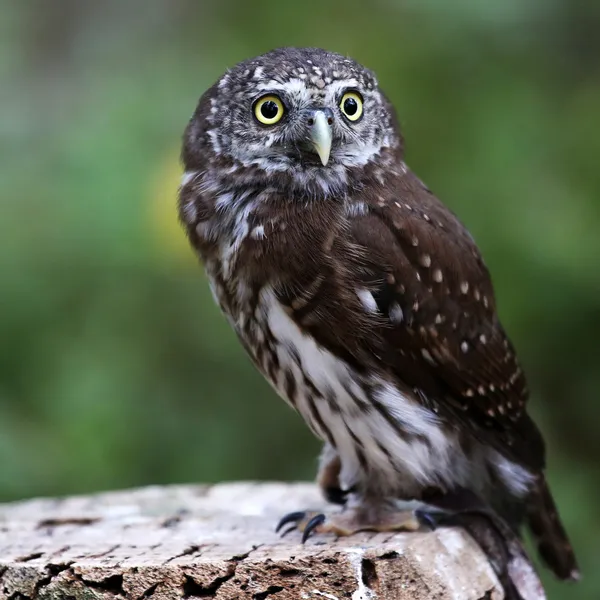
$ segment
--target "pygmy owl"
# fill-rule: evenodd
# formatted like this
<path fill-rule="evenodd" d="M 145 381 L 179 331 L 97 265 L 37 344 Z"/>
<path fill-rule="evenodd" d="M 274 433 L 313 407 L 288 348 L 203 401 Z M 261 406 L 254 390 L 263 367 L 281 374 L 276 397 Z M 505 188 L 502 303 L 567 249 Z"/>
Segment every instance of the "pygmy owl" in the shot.
<path fill-rule="evenodd" d="M 490 553 L 498 544 L 480 530 L 482 518 L 502 541 L 503 560 L 492 561 L 510 597 L 521 598 L 510 562 L 524 559 L 519 541 L 523 526 L 530 527 L 543 559 L 560 579 L 577 578 L 576 562 L 544 477 L 545 457 L 543 438 L 526 410 L 528 390 L 514 350 L 499 321 L 490 276 L 470 233 L 405 165 L 403 141 L 393 109 L 372 72 L 347 57 L 318 49 L 282 48 L 236 65 L 202 96 L 185 132 L 182 158 L 186 169 L 179 192 L 179 215 L 192 244 L 203 261 L 213 294 L 257 368 L 324 443 L 318 479 L 328 499 L 344 505 L 341 512 L 314 515 L 298 512 L 283 518 L 303 531 L 305 540 L 311 532 L 413 529 L 423 524 L 456 523 L 464 525 Z M 407 512 L 405 501 L 420 502 L 421 509 Z"/>

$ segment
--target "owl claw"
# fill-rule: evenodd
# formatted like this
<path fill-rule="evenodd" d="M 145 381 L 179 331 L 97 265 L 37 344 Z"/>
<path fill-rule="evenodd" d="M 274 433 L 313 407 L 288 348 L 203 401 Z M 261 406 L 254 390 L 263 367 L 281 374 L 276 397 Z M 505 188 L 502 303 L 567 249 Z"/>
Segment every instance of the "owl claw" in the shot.
<path fill-rule="evenodd" d="M 298 526 L 300 522 L 304 519 L 306 515 L 306 511 L 299 511 L 286 514 L 279 522 L 275 530 L 276 533 L 279 533 L 280 531 L 286 524 L 293 523 L 295 526 L 285 531 L 282 536 Z"/>
<path fill-rule="evenodd" d="M 302 534 L 302 543 L 304 544 L 309 537 L 313 531 L 315 531 L 324 523 L 326 519 L 325 515 L 321 513 L 313 516 L 306 524 L 304 527 L 304 530 Z"/>
<path fill-rule="evenodd" d="M 362 531 L 388 532 L 393 531 L 414 531 L 421 530 L 424 526 L 428 528 L 435 528 L 436 524 L 435 517 L 423 511 L 417 515 L 417 511 L 389 511 L 385 510 L 369 515 L 359 509 L 352 509 L 329 515 L 314 511 L 302 511 L 289 513 L 280 520 L 276 528 L 276 532 L 281 531 L 284 526 L 291 523 L 291 527 L 281 533 L 282 538 L 294 529 L 302 533 L 302 544 L 314 533 L 328 533 L 340 536 L 349 536 Z"/>
<path fill-rule="evenodd" d="M 280 532 L 284 526 L 291 523 L 293 525 L 281 533 L 281 538 L 294 530 L 302 531 L 302 543 L 305 543 L 312 533 L 318 531 L 320 527 L 326 520 L 326 515 L 322 513 L 318 513 L 310 511 L 300 511 L 287 514 L 280 520 L 276 528 L 276 533 Z"/>
<path fill-rule="evenodd" d="M 422 510 L 416 509 L 414 514 L 418 522 L 428 529 L 432 531 L 436 530 L 440 523 L 436 517 L 433 513 Z"/>

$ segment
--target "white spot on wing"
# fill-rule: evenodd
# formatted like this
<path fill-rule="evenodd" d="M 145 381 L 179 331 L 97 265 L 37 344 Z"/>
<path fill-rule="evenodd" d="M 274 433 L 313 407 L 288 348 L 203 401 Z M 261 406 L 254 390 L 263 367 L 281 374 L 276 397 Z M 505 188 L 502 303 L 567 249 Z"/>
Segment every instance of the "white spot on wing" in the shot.
<path fill-rule="evenodd" d="M 502 478 L 515 495 L 521 496 L 525 495 L 531 488 L 535 478 L 531 473 L 521 466 L 511 461 L 503 456 L 498 452 L 494 450 L 489 450 L 490 456 Z"/>
<path fill-rule="evenodd" d="M 355 290 L 363 306 L 367 312 L 377 312 L 378 309 L 377 304 L 373 295 L 369 290 L 363 288 Z"/>
<path fill-rule="evenodd" d="M 398 303 L 394 303 L 390 306 L 389 315 L 390 319 L 392 322 L 397 324 L 402 322 L 403 318 L 404 318 L 404 314 L 402 309 Z"/>

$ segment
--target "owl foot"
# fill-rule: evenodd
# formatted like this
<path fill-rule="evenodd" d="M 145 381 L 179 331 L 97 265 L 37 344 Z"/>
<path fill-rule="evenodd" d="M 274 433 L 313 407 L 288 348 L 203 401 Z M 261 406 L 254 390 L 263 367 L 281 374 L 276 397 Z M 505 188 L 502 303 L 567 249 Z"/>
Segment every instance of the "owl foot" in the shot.
<path fill-rule="evenodd" d="M 306 511 L 289 513 L 282 518 L 276 528 L 277 533 L 286 525 L 291 524 L 293 525 L 281 534 L 285 535 L 293 530 L 302 532 L 302 544 L 314 533 L 333 533 L 339 536 L 349 536 L 360 531 L 390 532 L 395 531 L 415 531 L 423 528 L 423 525 L 431 527 L 425 513 L 420 514 L 416 511 L 402 511 L 386 509 L 377 510 L 358 508 L 349 508 L 341 512 L 328 515 L 314 511 Z"/>

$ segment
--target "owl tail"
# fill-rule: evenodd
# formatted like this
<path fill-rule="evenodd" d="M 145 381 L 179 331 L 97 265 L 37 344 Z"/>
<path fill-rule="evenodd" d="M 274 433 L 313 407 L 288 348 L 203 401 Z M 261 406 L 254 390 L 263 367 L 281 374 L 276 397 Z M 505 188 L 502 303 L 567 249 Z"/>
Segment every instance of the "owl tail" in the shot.
<path fill-rule="evenodd" d="M 543 561 L 555 574 L 559 579 L 575 581 L 579 579 L 579 573 L 574 552 L 571 546 L 566 532 L 560 520 L 556 506 L 544 476 L 540 474 L 539 479 L 530 501 L 527 516 L 527 521 L 537 545 L 538 551 Z"/>

